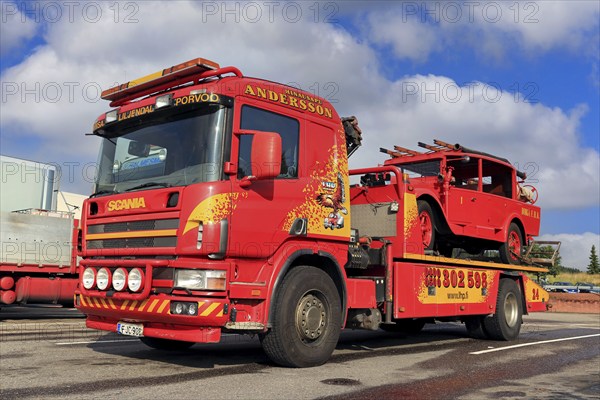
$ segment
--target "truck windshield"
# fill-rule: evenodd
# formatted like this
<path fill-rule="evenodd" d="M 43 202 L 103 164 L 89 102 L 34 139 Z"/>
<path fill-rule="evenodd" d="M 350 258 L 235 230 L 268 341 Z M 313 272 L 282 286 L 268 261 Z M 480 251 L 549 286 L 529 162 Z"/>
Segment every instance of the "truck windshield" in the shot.
<path fill-rule="evenodd" d="M 433 160 L 431 161 L 419 162 L 402 164 L 398 165 L 403 169 L 403 173 L 408 173 L 410 178 L 414 178 L 432 176 L 437 176 L 440 172 L 440 160 Z"/>
<path fill-rule="evenodd" d="M 99 158 L 99 169 L 96 177 L 95 194 L 111 193 L 157 187 L 184 186 L 196 183 L 220 180 L 222 176 L 223 155 L 227 124 L 226 121 L 227 107 L 214 105 L 203 106 L 200 110 L 158 118 L 147 118 L 122 127 L 118 125 L 109 131 L 102 132 L 104 139 L 101 146 Z"/>

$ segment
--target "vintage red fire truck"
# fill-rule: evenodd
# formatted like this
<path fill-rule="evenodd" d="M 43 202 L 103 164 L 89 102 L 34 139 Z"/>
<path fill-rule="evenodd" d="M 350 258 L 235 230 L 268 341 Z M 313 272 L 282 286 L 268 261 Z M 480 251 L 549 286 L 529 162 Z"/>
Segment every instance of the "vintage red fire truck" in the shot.
<path fill-rule="evenodd" d="M 235 67 L 224 67 L 206 59 L 195 59 L 104 91 L 113 109 L 97 118 L 92 132 L 102 139 L 95 193 L 84 203 L 80 237 L 80 285 L 75 297 L 76 306 L 87 315 L 87 327 L 136 336 L 152 348 L 181 349 L 197 343 L 219 342 L 222 333 L 257 333 L 268 356 L 279 365 L 302 367 L 320 365 L 330 358 L 342 328 L 418 330 L 438 318 L 464 321 L 470 335 L 498 340 L 513 340 L 519 335 L 523 313 L 546 310 L 548 294 L 524 273 L 545 272 L 538 266 L 449 258 L 448 247 L 469 244 L 470 237 L 479 249 L 505 246 L 513 224 L 519 227 L 519 246 L 538 232 L 539 210 L 529 202 L 516 199 L 517 183 L 508 163 L 498 162 L 506 171 L 498 171 L 512 190 L 507 211 L 488 209 L 482 172 L 491 158 L 461 149 L 429 150 L 437 164 L 435 174 L 418 177 L 395 157 L 381 166 L 348 170 L 348 156 L 360 146 L 361 133 L 355 118 L 341 118 L 327 100 L 289 86 L 245 76 Z M 455 210 L 464 205 L 462 212 L 498 212 L 510 219 L 484 233 L 496 221 L 461 221 Z M 458 181 L 477 171 L 477 189 L 463 195 Z M 431 201 L 429 232 L 423 214 L 422 201 Z M 520 257 L 518 246 L 509 244 L 506 255 Z M 413 161 L 429 159 L 415 153 Z M 439 232 L 437 243 L 430 235 Z"/>
<path fill-rule="evenodd" d="M 540 208 L 533 205 L 537 200 L 538 193 L 534 186 L 524 184 L 526 174 L 515 169 L 508 160 L 482 152 L 466 148 L 458 144 L 453 145 L 436 139 L 434 146 L 420 142 L 419 146 L 429 150 L 424 153 L 397 146 L 392 151 L 381 147 L 380 151 L 393 156 L 384 164 L 399 167 L 403 172 L 408 173 L 417 198 L 418 211 L 423 234 L 423 244 L 426 251 L 435 251 L 450 257 L 454 248 L 464 248 L 471 254 L 478 254 L 486 250 L 498 250 L 498 257 L 503 263 L 518 264 L 522 262 L 523 250 L 539 233 L 540 221 Z"/>

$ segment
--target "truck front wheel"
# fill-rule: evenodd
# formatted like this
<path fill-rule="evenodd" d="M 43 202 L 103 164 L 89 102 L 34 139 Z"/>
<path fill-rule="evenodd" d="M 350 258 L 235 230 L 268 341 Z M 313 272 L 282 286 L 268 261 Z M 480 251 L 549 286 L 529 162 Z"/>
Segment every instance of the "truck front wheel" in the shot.
<path fill-rule="evenodd" d="M 493 340 L 505 340 L 503 341 L 515 340 L 519 335 L 522 322 L 522 298 L 521 293 L 515 281 L 508 278 L 500 279 L 495 315 L 484 317 L 483 323 L 483 327 L 489 338 Z"/>
<path fill-rule="evenodd" d="M 324 364 L 330 357 L 337 344 L 341 329 L 341 303 L 337 289 L 331 277 L 325 272 L 317 268 L 306 266 L 299 266 L 292 269 L 284 279 L 280 288 L 273 300 L 272 327 L 267 333 L 259 335 L 265 352 L 272 361 L 282 366 L 295 367 L 310 367 Z"/>

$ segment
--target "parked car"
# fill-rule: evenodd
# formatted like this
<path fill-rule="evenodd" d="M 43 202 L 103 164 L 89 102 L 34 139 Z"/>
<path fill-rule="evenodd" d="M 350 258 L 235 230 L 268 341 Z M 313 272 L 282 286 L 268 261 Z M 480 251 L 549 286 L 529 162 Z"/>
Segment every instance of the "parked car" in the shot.
<path fill-rule="evenodd" d="M 550 291 L 550 292 L 571 293 L 578 293 L 578 289 L 575 284 L 574 284 L 570 282 L 562 281 L 558 281 L 548 285 L 544 285 L 544 289 Z"/>
<path fill-rule="evenodd" d="M 586 282 L 577 282 L 576 285 L 579 293 L 596 293 L 600 292 L 600 288 L 592 283 Z"/>

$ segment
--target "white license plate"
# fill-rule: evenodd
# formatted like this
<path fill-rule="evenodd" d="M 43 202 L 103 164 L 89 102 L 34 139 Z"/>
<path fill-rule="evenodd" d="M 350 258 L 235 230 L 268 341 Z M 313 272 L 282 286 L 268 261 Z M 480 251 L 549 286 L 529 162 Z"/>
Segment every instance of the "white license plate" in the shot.
<path fill-rule="evenodd" d="M 143 336 L 143 328 L 144 328 L 142 324 L 136 324 L 123 322 L 119 322 L 117 325 L 117 332 L 124 335 L 140 337 Z"/>

